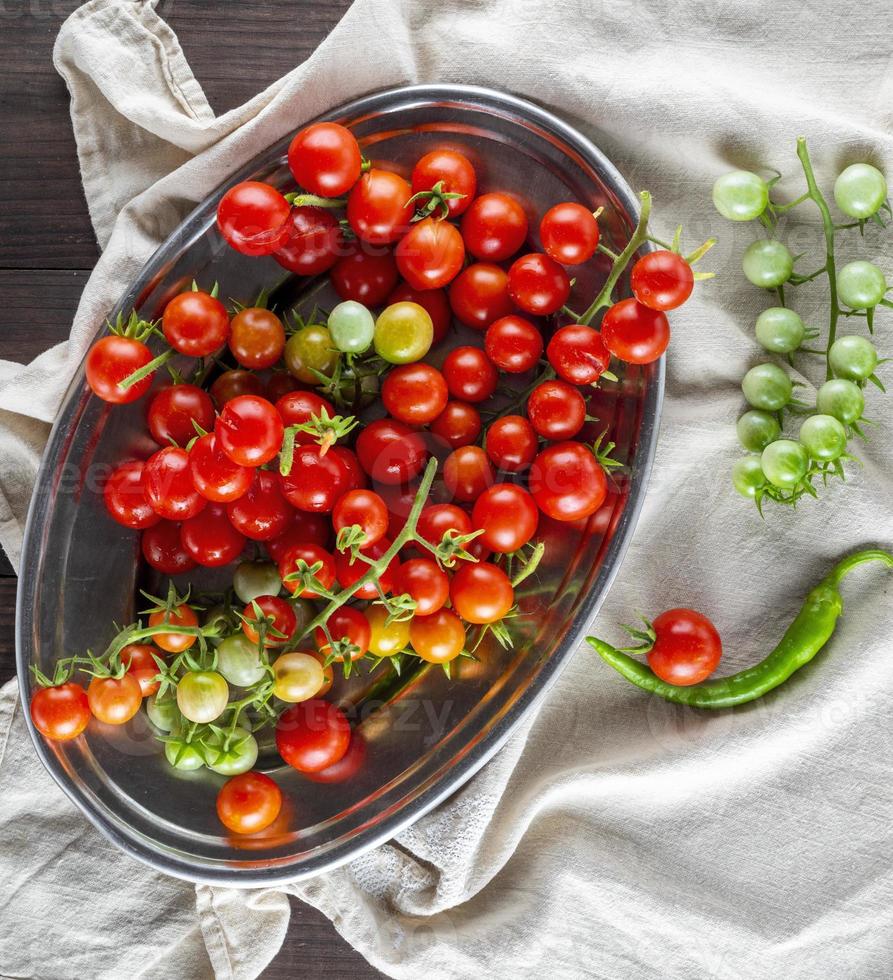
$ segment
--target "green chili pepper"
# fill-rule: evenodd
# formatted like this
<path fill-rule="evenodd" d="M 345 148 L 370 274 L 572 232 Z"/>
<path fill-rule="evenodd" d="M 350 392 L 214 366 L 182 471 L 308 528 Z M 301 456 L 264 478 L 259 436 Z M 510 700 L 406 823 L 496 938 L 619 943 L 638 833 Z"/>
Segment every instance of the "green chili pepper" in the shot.
<path fill-rule="evenodd" d="M 588 641 L 604 660 L 632 683 L 671 702 L 702 708 L 725 708 L 753 701 L 782 684 L 796 671 L 813 659 L 831 637 L 844 606 L 838 585 L 852 569 L 865 562 L 879 560 L 893 568 L 893 555 L 877 549 L 858 552 L 841 560 L 823 580 L 810 592 L 797 616 L 773 651 L 761 662 L 732 675 L 689 686 L 675 686 L 659 679 L 648 666 L 596 637 L 587 637 Z"/>

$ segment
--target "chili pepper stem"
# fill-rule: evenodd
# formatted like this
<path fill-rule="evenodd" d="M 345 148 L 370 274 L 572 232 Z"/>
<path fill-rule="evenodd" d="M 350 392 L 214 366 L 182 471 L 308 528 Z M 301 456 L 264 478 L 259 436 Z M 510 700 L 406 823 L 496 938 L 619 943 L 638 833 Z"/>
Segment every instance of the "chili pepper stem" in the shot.
<path fill-rule="evenodd" d="M 856 567 L 867 562 L 878 560 L 884 562 L 887 567 L 893 567 L 893 554 L 880 549 L 868 549 L 853 554 L 841 560 L 826 577 L 824 582 L 832 587 L 836 588 L 843 579 Z"/>

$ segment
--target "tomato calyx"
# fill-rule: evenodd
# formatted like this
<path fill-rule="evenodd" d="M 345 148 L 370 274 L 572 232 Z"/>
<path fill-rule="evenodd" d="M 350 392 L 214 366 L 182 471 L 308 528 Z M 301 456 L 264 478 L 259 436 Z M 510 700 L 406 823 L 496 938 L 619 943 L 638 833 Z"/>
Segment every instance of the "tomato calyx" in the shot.
<path fill-rule="evenodd" d="M 424 202 L 417 206 L 411 222 L 418 222 L 429 216 L 434 216 L 436 211 L 441 211 L 436 219 L 441 220 L 448 218 L 450 214 L 448 201 L 462 199 L 466 197 L 464 193 L 449 192 L 444 189 L 444 181 L 440 180 L 432 188 L 416 192 L 407 203 L 407 208 L 418 202 Z"/>
<path fill-rule="evenodd" d="M 646 617 L 640 614 L 639 618 L 644 628 L 627 624 L 621 624 L 622 629 L 628 633 L 636 642 L 631 646 L 617 648 L 622 652 L 634 655 L 647 655 L 653 647 L 657 638 L 653 623 Z"/>
<path fill-rule="evenodd" d="M 283 583 L 295 583 L 294 595 L 314 594 L 324 598 L 333 598 L 333 594 L 323 583 L 318 576 L 325 566 L 322 560 L 309 564 L 302 558 L 296 558 L 294 565 L 294 570 L 282 577 Z"/>
<path fill-rule="evenodd" d="M 337 209 L 345 207 L 347 203 L 347 199 L 343 197 L 329 198 L 303 192 L 304 191 L 295 191 L 284 195 L 286 201 L 294 207 L 313 207 Z"/>
<path fill-rule="evenodd" d="M 133 339 L 144 342 L 151 336 L 161 336 L 160 329 L 160 321 L 148 321 L 141 318 L 134 308 L 125 322 L 123 313 L 119 312 L 114 323 L 107 321 L 109 333 L 114 335 Z"/>
<path fill-rule="evenodd" d="M 418 539 L 418 543 L 431 552 L 440 565 L 445 568 L 454 568 L 458 560 L 476 563 L 480 560 L 467 550 L 466 546 L 485 532 L 482 528 L 468 533 L 461 533 L 451 527 L 445 531 L 440 542 L 434 545 L 422 538 Z"/>
<path fill-rule="evenodd" d="M 353 416 L 329 415 L 324 407 L 318 415 L 311 415 L 310 421 L 289 426 L 285 429 L 280 456 L 280 472 L 284 477 L 290 474 L 293 463 L 295 442 L 296 436 L 300 433 L 311 435 L 315 443 L 320 446 L 320 456 L 324 456 L 330 448 L 347 435 L 359 424 L 359 420 Z"/>

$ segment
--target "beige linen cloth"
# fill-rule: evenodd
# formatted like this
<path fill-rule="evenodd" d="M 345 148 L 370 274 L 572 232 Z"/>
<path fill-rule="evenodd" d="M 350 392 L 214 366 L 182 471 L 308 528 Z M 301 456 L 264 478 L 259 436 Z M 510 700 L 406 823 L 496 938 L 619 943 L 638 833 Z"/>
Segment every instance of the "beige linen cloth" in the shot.
<path fill-rule="evenodd" d="M 583 127 L 635 186 L 652 190 L 661 232 L 684 219 L 691 244 L 715 230 L 722 240 L 705 264 L 719 272 L 673 320 L 667 396 L 655 473 L 632 548 L 598 621 L 609 638 L 632 613 L 689 604 L 713 616 L 725 639 L 724 671 L 761 658 L 781 633 L 807 589 L 839 555 L 865 543 L 893 544 L 893 422 L 889 399 L 871 392 L 869 414 L 879 421 L 850 481 L 793 512 L 771 510 L 765 523 L 728 489 L 742 374 L 759 359 L 751 324 L 768 300 L 743 281 L 738 262 L 753 231 L 720 221 L 709 204 L 711 180 L 730 166 L 772 165 L 795 176 L 794 137 L 806 134 L 824 187 L 843 164 L 866 157 L 893 173 L 893 85 L 890 5 L 874 0 L 852 9 L 830 0 L 723 3 L 629 0 L 358 0 L 311 59 L 239 109 L 215 117 L 170 30 L 149 3 L 92 0 L 63 25 L 54 57 L 69 87 L 86 197 L 103 254 L 85 290 L 69 341 L 28 365 L 0 364 L 0 541 L 14 560 L 41 447 L 67 381 L 104 316 L 156 246 L 196 202 L 264 147 L 340 101 L 404 82 L 446 81 L 490 84 L 538 101 Z M 846 583 L 846 615 L 829 650 L 781 694 L 743 710 L 707 715 L 679 710 L 637 692 L 584 649 L 568 667 L 538 714 L 473 781 L 398 838 L 337 871 L 288 889 L 330 916 L 339 932 L 378 968 L 393 977 L 814 978 L 877 978 L 893 976 L 891 577 L 867 567 Z M 286 894 L 195 887 L 148 871 L 101 838 L 52 784 L 30 749 L 14 689 L 4 689 L 0 710 L 0 975 L 19 978 L 253 977 L 274 955 L 288 926 Z M 879 261 L 893 282 L 889 238 L 872 229 L 843 253 Z M 809 209 L 785 234 L 795 253 L 818 247 L 816 218 Z M 822 290 L 805 288 L 798 300 L 806 318 L 821 316 Z M 890 354 L 893 313 L 878 315 L 878 344 Z M 215 4 L 213 16 L 225 26 L 227 4 Z"/>

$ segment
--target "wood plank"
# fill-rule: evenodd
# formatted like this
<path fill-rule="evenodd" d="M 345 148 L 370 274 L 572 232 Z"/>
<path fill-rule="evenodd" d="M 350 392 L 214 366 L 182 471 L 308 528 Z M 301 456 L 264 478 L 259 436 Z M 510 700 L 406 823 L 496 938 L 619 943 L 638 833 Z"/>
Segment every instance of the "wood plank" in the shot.
<path fill-rule="evenodd" d="M 0 359 L 27 363 L 45 350 L 67 338 L 80 296 L 89 274 L 86 270 L 0 270 L 0 296 L 4 297 L 0 309 Z"/>

